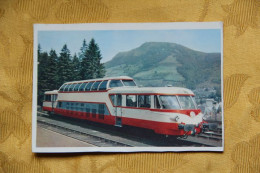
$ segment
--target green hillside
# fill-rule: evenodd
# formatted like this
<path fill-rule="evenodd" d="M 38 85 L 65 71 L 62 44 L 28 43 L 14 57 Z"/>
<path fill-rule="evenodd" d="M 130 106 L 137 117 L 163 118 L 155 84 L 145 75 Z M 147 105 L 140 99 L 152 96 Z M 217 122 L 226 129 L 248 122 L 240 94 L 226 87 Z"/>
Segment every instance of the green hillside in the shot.
<path fill-rule="evenodd" d="M 167 86 L 165 85 L 181 86 L 193 89 L 200 87 L 217 87 L 220 85 L 221 77 L 221 62 L 220 53 L 205 53 L 193 50 L 178 44 L 162 42 L 148 42 L 135 49 L 125 52 L 120 52 L 110 61 L 105 64 L 106 70 L 106 76 L 113 76 L 126 75 L 134 78 L 139 85 L 148 86 Z"/>

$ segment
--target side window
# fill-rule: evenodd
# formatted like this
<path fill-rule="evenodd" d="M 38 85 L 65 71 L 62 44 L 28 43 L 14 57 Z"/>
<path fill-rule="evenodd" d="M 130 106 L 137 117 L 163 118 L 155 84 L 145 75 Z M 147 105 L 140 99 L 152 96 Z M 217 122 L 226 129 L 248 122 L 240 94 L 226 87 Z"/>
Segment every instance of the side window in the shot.
<path fill-rule="evenodd" d="M 77 111 L 79 110 L 79 103 L 75 103 L 75 107 L 74 110 Z"/>
<path fill-rule="evenodd" d="M 116 95 L 117 100 L 116 101 L 116 106 L 122 106 L 122 96 L 123 95 L 120 94 Z"/>
<path fill-rule="evenodd" d="M 118 95 L 110 95 L 110 98 L 114 106 L 122 106 L 122 95 L 120 94 L 116 94 Z"/>
<path fill-rule="evenodd" d="M 110 95 L 110 99 L 111 99 L 113 105 L 116 106 L 115 97 L 115 95 Z"/>
<path fill-rule="evenodd" d="M 133 107 L 137 107 L 137 96 L 135 95 L 126 95 L 126 106 Z"/>
<path fill-rule="evenodd" d="M 149 95 L 139 95 L 138 98 L 138 107 L 143 108 L 150 108 L 151 106 L 151 96 Z"/>
<path fill-rule="evenodd" d="M 97 90 L 106 90 L 107 89 L 106 85 L 107 87 L 107 82 L 109 81 L 104 81 L 99 85 L 99 89 Z"/>
<path fill-rule="evenodd" d="M 119 87 L 123 86 L 122 82 L 119 80 L 111 80 L 109 86 L 110 88 Z"/>
<path fill-rule="evenodd" d="M 89 83 L 84 83 L 80 85 L 78 90 L 80 91 L 84 91 L 85 86 Z"/>
<path fill-rule="evenodd" d="M 70 104 L 71 107 L 70 110 L 75 110 L 74 103 L 72 101 Z"/>
<path fill-rule="evenodd" d="M 99 104 L 98 110 L 99 114 L 104 114 L 105 112 L 105 105 L 103 104 Z"/>
<path fill-rule="evenodd" d="M 99 85 L 101 82 L 100 80 L 99 82 L 95 82 L 92 87 L 91 90 L 92 91 L 96 91 L 97 90 Z"/>
<path fill-rule="evenodd" d="M 90 91 L 91 87 L 92 86 L 94 82 L 89 82 L 85 89 L 85 91 Z"/>
<path fill-rule="evenodd" d="M 80 111 L 83 112 L 84 110 L 84 103 L 81 103 Z"/>
<path fill-rule="evenodd" d="M 154 108 L 156 109 L 160 109 L 161 107 L 159 102 L 158 97 L 157 95 L 154 95 Z"/>
<path fill-rule="evenodd" d="M 59 102 L 58 107 L 61 108 L 62 108 L 62 102 Z"/>
<path fill-rule="evenodd" d="M 47 94 L 46 96 L 45 94 L 45 101 L 51 101 L 51 95 Z"/>

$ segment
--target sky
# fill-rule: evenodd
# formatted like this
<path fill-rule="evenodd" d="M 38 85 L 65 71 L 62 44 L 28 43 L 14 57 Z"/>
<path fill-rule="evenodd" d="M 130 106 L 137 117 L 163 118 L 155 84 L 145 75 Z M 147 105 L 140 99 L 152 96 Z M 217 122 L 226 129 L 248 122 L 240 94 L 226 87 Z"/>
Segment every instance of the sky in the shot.
<path fill-rule="evenodd" d="M 46 51 L 48 52 L 53 49 L 59 54 L 64 44 L 67 44 L 72 56 L 80 51 L 84 38 L 87 43 L 93 38 L 99 46 L 103 58 L 101 62 L 106 62 L 112 59 L 117 53 L 131 50 L 140 46 L 146 42 L 167 42 L 180 44 L 194 50 L 200 51 L 208 53 L 217 52 L 221 52 L 221 29 L 193 29 L 191 30 L 115 30 L 75 31 L 38 31 L 38 44 L 40 44 L 42 51 Z"/>

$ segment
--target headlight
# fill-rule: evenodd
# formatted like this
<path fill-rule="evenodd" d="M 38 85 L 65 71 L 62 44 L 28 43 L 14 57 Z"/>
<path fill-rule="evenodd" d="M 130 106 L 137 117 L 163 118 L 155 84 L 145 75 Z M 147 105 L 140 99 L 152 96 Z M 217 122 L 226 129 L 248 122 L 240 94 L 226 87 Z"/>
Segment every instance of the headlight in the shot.
<path fill-rule="evenodd" d="M 190 114 L 190 115 L 192 118 L 195 117 L 196 113 L 195 115 L 195 112 L 191 111 Z"/>
<path fill-rule="evenodd" d="M 170 118 L 171 121 L 175 121 L 176 122 L 180 119 L 179 116 L 174 117 L 176 118 Z"/>

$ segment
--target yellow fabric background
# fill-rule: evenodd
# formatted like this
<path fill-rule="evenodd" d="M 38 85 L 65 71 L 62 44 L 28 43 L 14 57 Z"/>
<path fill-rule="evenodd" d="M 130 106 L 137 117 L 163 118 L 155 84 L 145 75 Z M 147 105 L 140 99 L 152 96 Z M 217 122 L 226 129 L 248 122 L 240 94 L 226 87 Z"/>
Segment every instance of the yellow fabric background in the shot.
<path fill-rule="evenodd" d="M 126 172 L 256 172 L 260 172 L 260 48 L 260 0 L 177 0 L 92 0 L 0 0 L 0 166 L 0 172 Z M 99 22 L 177 22 L 199 21 L 224 21 L 224 105 L 225 127 L 225 153 L 196 152 L 192 153 L 143 153 L 121 154 L 32 154 L 31 149 L 31 116 L 32 94 L 33 28 L 33 23 L 76 23 Z"/>

